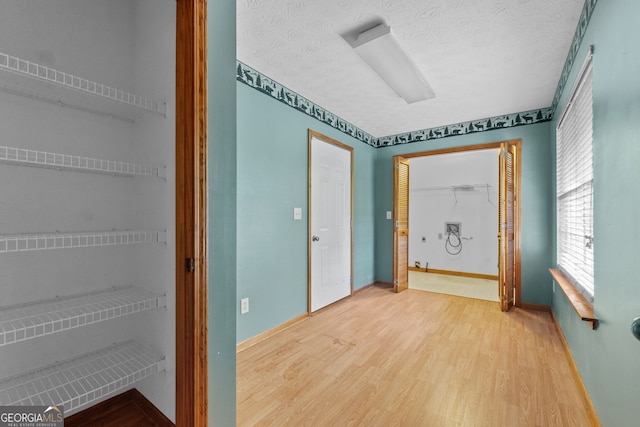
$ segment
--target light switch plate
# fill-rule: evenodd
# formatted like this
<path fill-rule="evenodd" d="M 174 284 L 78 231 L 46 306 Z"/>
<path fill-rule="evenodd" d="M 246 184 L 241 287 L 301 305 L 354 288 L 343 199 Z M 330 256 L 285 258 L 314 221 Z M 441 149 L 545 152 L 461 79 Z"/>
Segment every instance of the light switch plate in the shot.
<path fill-rule="evenodd" d="M 392 211 L 386 211 L 386 219 L 392 219 Z"/>
<path fill-rule="evenodd" d="M 301 220 L 302 218 L 302 208 L 294 208 L 294 220 Z"/>

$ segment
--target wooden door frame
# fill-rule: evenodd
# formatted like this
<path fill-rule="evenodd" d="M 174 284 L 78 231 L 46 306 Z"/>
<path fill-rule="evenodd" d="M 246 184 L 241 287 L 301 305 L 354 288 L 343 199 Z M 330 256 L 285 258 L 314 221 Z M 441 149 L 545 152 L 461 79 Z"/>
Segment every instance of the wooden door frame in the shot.
<path fill-rule="evenodd" d="M 522 139 L 516 139 L 475 145 L 454 147 L 442 149 L 405 154 L 401 154 L 393 157 L 394 165 L 397 157 L 409 159 L 419 157 L 460 152 L 490 149 L 500 149 L 504 144 L 516 146 L 515 176 L 514 187 L 515 204 L 514 213 L 514 226 L 515 266 L 514 270 L 515 280 L 515 297 L 514 306 L 521 306 L 521 244 L 521 191 L 522 187 L 521 183 L 522 165 Z M 394 247 L 393 257 L 396 256 Z M 396 209 L 394 199 L 394 210 Z"/>
<path fill-rule="evenodd" d="M 312 252 L 312 150 L 312 141 L 313 137 L 348 151 L 350 155 L 350 297 L 354 292 L 354 246 L 354 229 L 353 225 L 354 211 L 354 151 L 353 147 L 349 146 L 318 132 L 308 129 L 308 230 L 308 307 L 307 311 L 308 315 L 312 315 L 311 306 L 312 262 L 311 256 Z"/>
<path fill-rule="evenodd" d="M 177 0 L 176 19 L 176 202 L 176 364 L 176 426 L 203 426 L 208 424 L 207 334 L 208 284 L 207 257 L 207 52 L 206 40 L 207 0 Z M 191 268 L 187 260 L 194 260 Z"/>

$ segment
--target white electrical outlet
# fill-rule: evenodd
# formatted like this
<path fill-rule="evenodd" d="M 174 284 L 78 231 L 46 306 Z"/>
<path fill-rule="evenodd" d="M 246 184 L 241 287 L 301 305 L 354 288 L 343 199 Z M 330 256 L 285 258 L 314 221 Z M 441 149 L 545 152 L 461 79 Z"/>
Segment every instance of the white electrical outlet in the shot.
<path fill-rule="evenodd" d="M 249 298 L 243 298 L 242 300 L 241 298 L 241 303 L 240 308 L 241 314 L 245 314 L 249 312 Z"/>

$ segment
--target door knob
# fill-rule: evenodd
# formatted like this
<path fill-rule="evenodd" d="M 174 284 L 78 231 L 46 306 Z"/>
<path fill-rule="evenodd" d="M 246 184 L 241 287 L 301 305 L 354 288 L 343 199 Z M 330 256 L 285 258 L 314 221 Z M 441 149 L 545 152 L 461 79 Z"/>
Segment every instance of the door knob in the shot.
<path fill-rule="evenodd" d="M 317 236 L 312 236 L 312 241 L 318 241 L 321 239 Z"/>
<path fill-rule="evenodd" d="M 640 340 L 640 316 L 639 318 L 635 318 L 631 326 L 631 330 L 634 336 L 639 340 Z"/>

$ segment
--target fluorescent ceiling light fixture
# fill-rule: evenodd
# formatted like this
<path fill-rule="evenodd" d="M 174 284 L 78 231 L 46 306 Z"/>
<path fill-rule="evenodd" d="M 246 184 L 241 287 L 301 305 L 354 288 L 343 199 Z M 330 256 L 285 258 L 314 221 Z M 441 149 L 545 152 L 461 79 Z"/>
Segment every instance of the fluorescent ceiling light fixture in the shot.
<path fill-rule="evenodd" d="M 433 98 L 435 94 L 413 61 L 401 47 L 388 25 L 381 24 L 359 34 L 351 44 L 354 49 L 369 66 L 376 71 L 391 88 L 409 104 Z"/>

